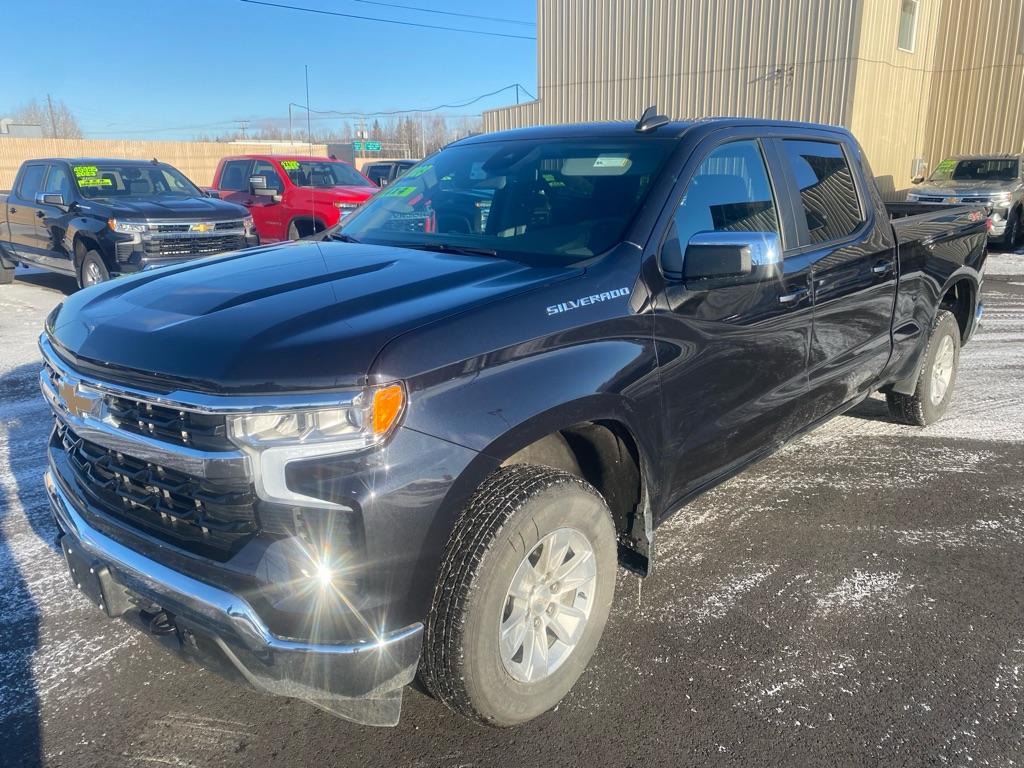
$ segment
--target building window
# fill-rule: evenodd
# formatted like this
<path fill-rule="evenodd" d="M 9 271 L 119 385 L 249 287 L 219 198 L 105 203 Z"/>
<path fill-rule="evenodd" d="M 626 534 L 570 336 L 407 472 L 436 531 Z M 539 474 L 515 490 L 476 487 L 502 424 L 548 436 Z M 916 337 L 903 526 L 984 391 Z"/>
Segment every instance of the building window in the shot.
<path fill-rule="evenodd" d="M 919 0 L 902 0 L 899 23 L 899 27 L 898 48 L 903 51 L 914 52 L 916 39 L 916 32 Z"/>

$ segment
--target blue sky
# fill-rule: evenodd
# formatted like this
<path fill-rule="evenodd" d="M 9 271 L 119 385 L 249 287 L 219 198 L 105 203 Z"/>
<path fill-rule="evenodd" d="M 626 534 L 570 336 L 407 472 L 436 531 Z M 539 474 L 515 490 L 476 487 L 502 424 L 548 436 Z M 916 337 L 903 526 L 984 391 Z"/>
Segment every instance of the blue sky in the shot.
<path fill-rule="evenodd" d="M 305 103 L 304 64 L 310 69 L 310 104 L 313 109 L 355 111 L 414 109 L 462 101 L 516 82 L 536 93 L 536 41 L 483 36 L 306 13 L 228 0 L 99 0 L 89 3 L 52 0 L 5 3 L 2 45 L 6 70 L 0 96 L 0 117 L 33 98 L 44 100 L 47 93 L 68 103 L 88 137 L 189 138 L 198 134 L 214 135 L 234 129 L 238 119 L 278 118 L 287 123 L 288 102 Z M 373 17 L 534 37 L 536 27 L 411 11 L 352 0 L 278 0 L 286 4 Z M 536 22 L 536 0 L 508 0 L 484 3 L 474 0 L 380 0 L 407 6 Z M 507 91 L 474 105 L 444 113 L 471 113 L 515 102 L 515 91 Z"/>

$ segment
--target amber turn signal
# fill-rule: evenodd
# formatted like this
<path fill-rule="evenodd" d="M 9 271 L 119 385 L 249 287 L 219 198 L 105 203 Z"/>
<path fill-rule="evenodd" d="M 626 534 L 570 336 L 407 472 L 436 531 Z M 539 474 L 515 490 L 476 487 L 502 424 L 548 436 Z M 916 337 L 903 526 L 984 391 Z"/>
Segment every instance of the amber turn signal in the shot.
<path fill-rule="evenodd" d="M 393 425 L 401 414 L 404 404 L 404 390 L 400 384 L 394 384 L 378 390 L 373 394 L 372 417 L 372 430 L 375 435 L 385 434 Z"/>

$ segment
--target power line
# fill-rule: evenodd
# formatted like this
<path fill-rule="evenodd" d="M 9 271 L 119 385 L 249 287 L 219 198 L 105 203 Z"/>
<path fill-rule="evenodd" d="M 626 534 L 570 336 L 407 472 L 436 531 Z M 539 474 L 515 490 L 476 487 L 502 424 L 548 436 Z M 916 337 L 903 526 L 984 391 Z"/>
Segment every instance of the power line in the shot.
<path fill-rule="evenodd" d="M 472 98 L 464 102 L 452 104 L 443 104 L 428 108 L 418 109 L 406 109 L 386 111 L 365 112 L 353 111 L 321 110 L 312 110 L 306 105 L 291 102 L 288 106 L 303 108 L 313 113 L 338 117 L 364 117 L 391 116 L 405 114 L 432 113 L 443 109 L 456 109 L 471 105 L 485 99 L 517 87 L 528 93 L 521 84 L 514 83 L 498 89 Z"/>
<path fill-rule="evenodd" d="M 505 23 L 527 26 L 537 26 L 532 22 L 512 19 L 478 15 L 431 9 L 385 2 L 380 2 L 377 0 L 354 0 L 357 2 L 372 5 L 409 10 L 419 12 L 458 17 L 467 18 Z"/>
<path fill-rule="evenodd" d="M 280 3 L 268 2 L 264 0 L 239 0 L 244 3 L 263 6 L 330 16 L 357 19 L 420 28 L 448 31 L 487 36 L 529 40 L 536 40 L 536 36 L 528 36 L 443 26 L 365 16 L 297 6 Z"/>

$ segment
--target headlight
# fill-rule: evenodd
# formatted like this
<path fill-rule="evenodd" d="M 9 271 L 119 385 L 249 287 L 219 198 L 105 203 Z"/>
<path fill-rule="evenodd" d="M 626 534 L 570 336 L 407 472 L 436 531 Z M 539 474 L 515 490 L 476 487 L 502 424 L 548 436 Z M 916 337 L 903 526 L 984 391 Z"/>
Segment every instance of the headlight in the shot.
<path fill-rule="evenodd" d="M 401 384 L 393 384 L 339 397 L 343 404 L 321 408 L 232 415 L 227 421 L 230 440 L 248 453 L 256 466 L 257 493 L 265 500 L 310 506 L 333 508 L 339 505 L 291 491 L 286 484 L 285 467 L 292 461 L 355 451 L 381 442 L 395 427 L 405 407 L 405 390 Z"/>
<path fill-rule="evenodd" d="M 1012 195 L 1008 192 L 1004 192 L 1000 193 L 996 193 L 991 195 L 989 199 L 990 203 L 994 205 L 1004 205 L 1010 202 Z"/>
<path fill-rule="evenodd" d="M 251 236 L 254 232 L 255 227 L 253 216 L 249 216 L 244 218 L 242 223 L 243 223 L 244 232 L 246 236 Z"/>
<path fill-rule="evenodd" d="M 349 202 L 335 201 L 334 206 L 339 209 L 340 217 L 342 218 L 353 212 L 358 208 L 360 204 Z"/>
<path fill-rule="evenodd" d="M 112 218 L 108 220 L 108 225 L 111 230 L 122 233 L 131 234 L 144 233 L 147 229 L 147 224 L 144 222 L 136 222 L 124 220 L 117 220 Z"/>
<path fill-rule="evenodd" d="M 906 201 L 911 202 L 918 202 L 920 198 L 919 194 L 911 193 L 906 194 Z"/>

